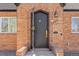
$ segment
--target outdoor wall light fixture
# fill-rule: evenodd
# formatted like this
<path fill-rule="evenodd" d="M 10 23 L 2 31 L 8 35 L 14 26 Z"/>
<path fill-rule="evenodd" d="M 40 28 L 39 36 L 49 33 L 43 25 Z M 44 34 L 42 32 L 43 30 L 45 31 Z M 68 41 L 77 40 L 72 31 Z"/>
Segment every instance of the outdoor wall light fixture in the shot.
<path fill-rule="evenodd" d="M 56 23 L 58 20 L 58 15 L 59 17 L 58 12 L 56 9 L 53 13 L 53 17 L 56 18 L 56 19 L 51 22 Z"/>
<path fill-rule="evenodd" d="M 54 13 L 54 17 L 58 17 L 58 12 L 56 10 Z"/>

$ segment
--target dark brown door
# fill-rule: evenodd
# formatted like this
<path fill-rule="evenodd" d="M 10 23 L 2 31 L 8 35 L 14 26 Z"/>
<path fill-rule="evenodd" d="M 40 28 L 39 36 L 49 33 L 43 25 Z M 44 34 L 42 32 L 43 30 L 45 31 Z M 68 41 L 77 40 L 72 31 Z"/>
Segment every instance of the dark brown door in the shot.
<path fill-rule="evenodd" d="M 47 36 L 46 33 L 47 33 L 47 29 L 48 23 L 47 25 L 48 21 L 47 23 L 48 19 L 48 14 L 40 11 L 36 12 L 34 14 L 34 24 L 35 28 L 34 35 L 34 47 L 37 48 L 47 48 L 48 46 L 48 40 L 46 36 Z"/>

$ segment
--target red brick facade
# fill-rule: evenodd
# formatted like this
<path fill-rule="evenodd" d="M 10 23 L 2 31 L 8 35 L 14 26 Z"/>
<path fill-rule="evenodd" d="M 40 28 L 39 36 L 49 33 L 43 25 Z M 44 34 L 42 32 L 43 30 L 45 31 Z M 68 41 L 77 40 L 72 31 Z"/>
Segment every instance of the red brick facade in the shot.
<path fill-rule="evenodd" d="M 25 46 L 26 48 L 29 48 L 31 45 L 31 33 L 30 35 L 31 31 L 30 32 L 31 28 L 31 13 L 34 7 L 34 11 L 42 10 L 48 12 L 49 14 L 49 20 L 48 18 L 49 24 L 49 47 L 50 49 L 53 48 L 54 43 L 55 44 L 60 46 L 61 48 L 61 46 L 60 42 L 61 44 L 60 40 L 61 42 L 61 38 L 60 34 L 62 31 L 61 27 L 62 29 L 62 25 L 63 15 L 62 17 L 63 13 L 63 8 L 58 4 L 20 4 L 19 8 L 18 6 L 17 9 L 18 24 L 17 39 L 17 53 L 19 53 L 19 51 L 18 50 Z M 58 17 L 56 17 L 58 18 L 54 17 L 54 12 L 57 11 L 58 15 Z M 51 34 L 55 31 L 59 32 L 59 34 Z M 56 22 L 57 18 L 59 20 Z M 61 26 L 60 27 L 60 28 L 57 27 Z M 54 23 L 55 21 L 56 23 Z M 25 49 L 27 50 L 29 49 Z"/>
<path fill-rule="evenodd" d="M 16 50 L 16 43 L 17 37 L 17 33 L 0 33 L 0 50 Z M 4 12 L 0 11 L 0 17 L 9 17 L 14 16 L 15 17 L 16 16 L 16 12 L 6 12 L 8 11 Z"/>
<path fill-rule="evenodd" d="M 33 10 L 34 7 L 34 11 L 42 10 L 49 13 L 49 16 L 48 14 L 49 18 L 48 17 L 49 25 L 49 49 L 50 49 L 54 52 L 60 55 L 64 55 L 64 51 L 78 51 L 79 49 L 78 45 L 79 41 L 78 38 L 79 38 L 78 34 L 74 33 L 71 32 L 71 17 L 74 16 L 79 16 L 79 12 L 65 12 L 63 11 L 63 7 L 60 6 L 60 4 L 56 4 L 54 3 L 50 4 L 46 4 L 38 3 L 40 4 L 35 4 L 31 3 L 33 4 L 21 4 L 18 6 L 17 7 L 17 11 L 15 12 L 0 12 L 0 16 L 16 16 L 17 18 L 17 33 L 11 34 L 12 33 L 4 34 L 5 33 L 0 34 L 0 43 L 1 41 L 0 46 L 0 50 L 16 50 L 16 55 L 24 55 L 25 51 L 29 51 L 27 50 L 30 49 L 31 43 L 31 13 Z M 57 17 L 55 16 L 55 12 L 57 12 Z M 58 32 L 58 34 L 53 33 L 55 32 Z M 4 45 L 3 43 L 4 41 Z"/>
<path fill-rule="evenodd" d="M 79 12 L 64 12 L 64 17 L 63 15 L 64 19 L 63 24 L 64 22 L 63 27 L 63 34 L 64 38 L 63 38 L 65 42 L 64 41 L 65 45 L 65 50 L 68 51 L 79 51 L 79 39 L 78 41 L 79 37 L 79 34 L 77 33 L 72 33 L 72 18 L 71 20 L 72 16 L 78 16 L 79 18 Z"/>

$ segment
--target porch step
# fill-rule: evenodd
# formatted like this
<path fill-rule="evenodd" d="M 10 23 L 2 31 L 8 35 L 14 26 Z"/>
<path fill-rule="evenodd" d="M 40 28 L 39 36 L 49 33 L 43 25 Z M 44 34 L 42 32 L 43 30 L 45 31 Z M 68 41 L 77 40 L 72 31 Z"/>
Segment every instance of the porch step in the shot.
<path fill-rule="evenodd" d="M 27 56 L 34 56 L 32 55 L 39 56 L 54 56 L 54 55 L 51 50 L 50 52 L 48 48 L 36 48 L 33 50 L 32 48 L 32 50 L 27 52 L 26 55 Z"/>

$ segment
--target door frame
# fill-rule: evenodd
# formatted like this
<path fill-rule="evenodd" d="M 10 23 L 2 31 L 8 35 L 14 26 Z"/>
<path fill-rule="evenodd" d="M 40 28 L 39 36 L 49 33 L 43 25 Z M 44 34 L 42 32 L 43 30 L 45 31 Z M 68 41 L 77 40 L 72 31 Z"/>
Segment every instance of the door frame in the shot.
<path fill-rule="evenodd" d="M 41 12 L 47 14 L 47 44 L 49 49 L 49 12 L 48 12 L 44 10 L 40 10 L 42 9 L 34 11 L 34 14 L 38 12 Z M 31 30 L 29 31 L 31 31 L 30 35 L 31 33 L 31 43 L 30 48 L 32 49 L 33 48 L 32 45 L 32 38 L 33 40 L 32 34 L 33 30 L 32 29 L 32 17 L 33 19 L 32 15 L 33 17 L 33 12 L 31 12 Z"/>

